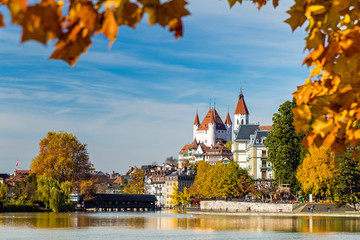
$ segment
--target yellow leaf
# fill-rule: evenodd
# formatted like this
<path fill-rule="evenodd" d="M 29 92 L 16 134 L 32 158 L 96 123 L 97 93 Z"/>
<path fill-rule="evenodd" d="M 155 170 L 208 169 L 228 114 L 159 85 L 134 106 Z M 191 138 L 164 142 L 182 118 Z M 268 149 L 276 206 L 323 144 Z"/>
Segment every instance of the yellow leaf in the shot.
<path fill-rule="evenodd" d="M 343 21 L 345 21 L 343 22 L 347 24 L 350 23 L 351 19 L 350 20 L 350 15 L 349 14 L 345 14 L 344 19 Z"/>
<path fill-rule="evenodd" d="M 301 104 L 292 109 L 294 116 L 293 124 L 297 132 L 306 132 L 309 128 L 308 123 L 310 122 L 311 118 L 311 111 L 309 106 L 305 104 Z"/>
<path fill-rule="evenodd" d="M 309 19 L 311 16 L 312 15 L 319 15 L 325 13 L 326 9 L 325 10 L 325 6 L 321 5 L 312 5 L 308 7 L 306 11 L 306 15 Z"/>

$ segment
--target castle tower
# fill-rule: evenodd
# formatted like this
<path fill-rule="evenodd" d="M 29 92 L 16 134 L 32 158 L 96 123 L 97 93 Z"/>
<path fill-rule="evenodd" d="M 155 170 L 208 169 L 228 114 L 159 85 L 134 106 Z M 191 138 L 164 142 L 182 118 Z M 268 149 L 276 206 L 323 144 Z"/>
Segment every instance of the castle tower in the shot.
<path fill-rule="evenodd" d="M 221 119 L 215 108 L 211 108 L 213 109 L 209 109 L 209 110 L 199 127 L 197 122 L 198 118 L 195 118 L 194 125 L 193 124 L 194 133 L 194 140 L 196 137 L 196 140 L 200 143 L 202 143 L 209 147 L 214 146 L 215 146 L 216 142 L 216 139 L 222 139 L 227 140 L 226 138 L 226 134 L 227 128 Z"/>
<path fill-rule="evenodd" d="M 194 141 L 196 137 L 195 134 L 200 125 L 199 116 L 198 118 L 198 113 L 196 113 L 196 115 L 193 125 L 193 139 Z"/>
<path fill-rule="evenodd" d="M 241 125 L 245 125 L 249 124 L 249 112 L 246 105 L 242 91 L 242 87 L 240 90 L 239 98 L 235 109 L 234 116 L 234 134 L 233 138 L 235 138 L 238 130 Z"/>
<path fill-rule="evenodd" d="M 228 111 L 225 122 L 226 132 L 226 136 L 225 140 L 228 141 L 232 141 L 232 122 L 230 116 Z"/>

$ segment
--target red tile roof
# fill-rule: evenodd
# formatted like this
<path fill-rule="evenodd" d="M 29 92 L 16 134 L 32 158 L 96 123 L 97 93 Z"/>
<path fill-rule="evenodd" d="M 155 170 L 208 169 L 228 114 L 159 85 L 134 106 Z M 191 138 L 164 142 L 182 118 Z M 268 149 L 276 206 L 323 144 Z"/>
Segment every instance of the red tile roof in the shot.
<path fill-rule="evenodd" d="M 179 154 L 188 153 L 188 150 L 191 149 L 195 149 L 199 146 L 198 145 L 196 141 L 196 139 L 194 139 L 193 143 L 189 144 L 187 144 L 183 147 L 179 153 Z"/>
<path fill-rule="evenodd" d="M 239 95 L 239 99 L 236 106 L 234 114 L 249 114 L 249 112 L 247 108 L 245 103 L 243 94 L 242 93 Z"/>
<path fill-rule="evenodd" d="M 226 130 L 226 128 L 223 122 L 215 109 L 210 109 L 202 122 L 198 130 L 208 130 L 209 128 L 209 124 L 214 124 L 216 130 Z"/>
<path fill-rule="evenodd" d="M 197 113 L 194 121 L 194 124 L 192 125 L 200 125 L 200 123 L 199 118 Z"/>
<path fill-rule="evenodd" d="M 271 131 L 272 130 L 272 126 L 270 125 L 266 125 L 268 126 L 260 126 L 260 130 L 264 130 Z"/>
<path fill-rule="evenodd" d="M 232 124 L 232 123 L 229 113 L 227 113 L 226 120 L 225 119 L 225 124 Z"/>

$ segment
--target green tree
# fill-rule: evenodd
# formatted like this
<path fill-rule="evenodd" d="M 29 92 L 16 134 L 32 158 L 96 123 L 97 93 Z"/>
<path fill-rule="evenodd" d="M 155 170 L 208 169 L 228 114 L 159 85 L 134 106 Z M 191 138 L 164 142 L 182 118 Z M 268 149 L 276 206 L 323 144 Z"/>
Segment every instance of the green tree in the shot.
<path fill-rule="evenodd" d="M 35 174 L 30 174 L 25 180 L 18 182 L 17 181 L 13 190 L 12 198 L 17 199 L 24 201 L 26 200 L 31 202 L 33 203 L 37 201 L 37 179 Z"/>
<path fill-rule="evenodd" d="M 338 183 L 336 190 L 337 198 L 336 202 L 338 206 L 342 206 L 348 203 L 352 205 L 356 211 L 360 203 L 360 157 L 353 154 L 353 150 L 349 150 L 344 154 L 338 155 L 337 159 L 339 163 L 339 173 L 337 177 Z"/>
<path fill-rule="evenodd" d="M 0 183 L 0 200 L 3 201 L 4 201 L 7 196 L 8 188 L 6 184 L 4 184 Z"/>
<path fill-rule="evenodd" d="M 90 165 L 88 153 L 87 154 L 86 144 L 82 144 L 74 135 L 62 132 L 57 133 L 55 132 L 48 132 L 46 137 L 39 142 L 40 150 L 38 156 L 32 160 L 31 167 L 31 172 L 36 174 L 37 176 L 46 175 L 49 177 L 53 178 L 60 182 L 71 181 L 75 188 L 79 189 L 81 181 L 90 179 L 89 169 Z"/>
<path fill-rule="evenodd" d="M 287 101 L 280 105 L 278 112 L 273 115 L 273 129 L 269 133 L 268 137 L 266 138 L 265 145 L 268 149 L 268 160 L 270 160 L 274 169 L 275 175 L 275 180 L 276 184 L 283 183 L 290 184 L 293 190 L 296 191 L 300 189 L 300 186 L 297 180 L 296 175 L 297 168 L 301 164 L 305 151 L 302 143 L 303 135 L 296 133 L 294 126 L 292 125 L 294 117 L 292 110 L 296 105 L 295 100 L 291 101 L 293 102 Z"/>
<path fill-rule="evenodd" d="M 60 183 L 55 179 L 47 176 L 43 175 L 38 178 L 38 199 L 44 203 L 46 207 L 50 208 L 53 212 L 57 212 L 69 210 L 71 206 L 70 199 L 70 193 L 72 192 L 72 188 L 71 183 L 67 181 Z"/>
<path fill-rule="evenodd" d="M 125 186 L 124 193 L 131 194 L 144 194 L 145 188 L 144 177 L 145 179 L 145 174 L 141 169 L 137 168 L 136 168 L 134 172 L 130 175 L 131 179 L 131 181 L 129 181 L 127 186 L 126 187 Z"/>

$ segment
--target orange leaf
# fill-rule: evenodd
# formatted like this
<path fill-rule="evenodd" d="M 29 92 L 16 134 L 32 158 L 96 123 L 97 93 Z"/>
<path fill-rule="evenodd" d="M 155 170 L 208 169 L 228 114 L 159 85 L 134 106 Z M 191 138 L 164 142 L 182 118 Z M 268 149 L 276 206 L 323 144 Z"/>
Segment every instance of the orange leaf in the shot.
<path fill-rule="evenodd" d="M 116 9 L 116 12 L 114 12 L 118 25 L 122 25 L 124 24 L 133 28 L 135 28 L 138 23 L 139 23 L 141 19 L 143 14 L 143 10 L 137 4 L 128 2 L 125 2 L 122 6 Z"/>
<path fill-rule="evenodd" d="M 253 0 L 254 3 L 258 3 L 257 4 L 258 9 L 261 9 L 263 5 L 266 5 L 267 1 L 268 0 Z"/>
<path fill-rule="evenodd" d="M 93 4 L 90 2 L 86 2 L 85 4 L 81 4 L 81 6 L 77 12 L 76 14 L 76 18 L 73 20 L 76 21 L 78 17 L 79 18 L 82 24 L 87 28 L 89 32 L 87 34 L 91 36 L 100 26 L 99 25 L 99 15 L 97 11 L 94 8 Z"/>
<path fill-rule="evenodd" d="M 239 2 L 241 5 L 242 1 L 243 0 L 228 0 L 230 8 L 232 8 L 236 2 Z"/>
<path fill-rule="evenodd" d="M 7 4 L 9 10 L 11 14 L 12 23 L 15 24 L 21 24 L 23 20 L 24 14 L 26 10 L 28 2 L 28 0 L 9 0 Z"/>
<path fill-rule="evenodd" d="M 56 48 L 50 57 L 52 59 L 60 59 L 65 61 L 71 65 L 72 66 L 75 64 L 78 58 L 81 53 L 86 53 L 87 49 L 91 44 L 90 36 L 86 34 L 85 35 L 83 34 L 84 28 L 81 28 L 77 25 L 73 27 L 73 28 L 67 35 L 64 39 L 61 39 L 56 45 L 55 43 Z"/>
<path fill-rule="evenodd" d="M 5 24 L 3 15 L 0 13 L 0 27 L 5 27 L 6 25 Z"/>
<path fill-rule="evenodd" d="M 61 18 L 62 18 L 60 8 L 54 0 L 47 0 L 33 6 L 28 7 L 25 13 L 24 18 L 22 24 L 22 42 L 29 40 L 35 40 L 45 44 L 49 39 L 61 37 L 62 31 L 60 24 Z"/>
<path fill-rule="evenodd" d="M 183 28 L 181 19 L 174 19 L 169 22 L 169 31 L 171 32 L 175 31 L 175 39 L 177 39 L 181 37 L 182 37 L 183 33 Z"/>
<path fill-rule="evenodd" d="M 272 1 L 273 3 L 274 8 L 276 8 L 278 5 L 279 0 L 274 0 Z"/>
<path fill-rule="evenodd" d="M 111 45 L 116 38 L 118 30 L 118 26 L 114 16 L 114 9 L 106 9 L 105 13 L 104 14 L 104 21 L 103 19 L 101 30 L 100 28 L 99 32 L 104 34 L 110 40 L 109 47 L 111 47 Z"/>
<path fill-rule="evenodd" d="M 184 7 L 187 3 L 186 1 L 182 0 L 172 0 L 172 1 L 164 3 L 159 6 L 157 18 L 157 23 L 164 27 L 164 26 L 168 25 L 170 21 L 174 19 L 189 15 L 191 13 Z"/>

